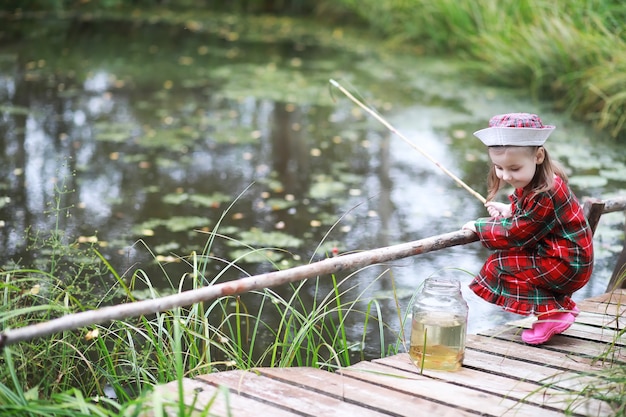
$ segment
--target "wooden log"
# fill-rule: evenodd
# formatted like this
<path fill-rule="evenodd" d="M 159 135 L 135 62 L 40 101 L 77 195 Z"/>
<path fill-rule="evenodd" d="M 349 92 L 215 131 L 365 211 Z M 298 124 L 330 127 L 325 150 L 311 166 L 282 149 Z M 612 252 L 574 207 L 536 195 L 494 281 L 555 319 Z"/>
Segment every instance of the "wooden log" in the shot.
<path fill-rule="evenodd" d="M 371 265 L 378 264 L 435 251 L 446 248 L 478 241 L 477 234 L 467 230 L 460 230 L 411 242 L 339 256 L 281 271 L 277 271 L 213 285 L 160 298 L 106 307 L 99 309 L 72 314 L 49 321 L 14 329 L 8 329 L 0 334 L 0 350 L 5 346 L 64 331 L 77 329 L 86 326 L 166 311 L 221 297 L 245 293 L 250 291 L 273 287 L 318 276 L 334 274 L 341 271 L 352 270 Z M 591 218 L 594 231 L 601 214 L 626 210 L 626 197 L 603 201 L 592 200 L 586 205 L 585 214 Z M 621 259 L 626 258 L 626 253 Z"/>
<path fill-rule="evenodd" d="M 64 331 L 77 329 L 81 327 L 166 311 L 172 309 L 218 298 L 281 285 L 317 276 L 328 275 L 347 270 L 354 270 L 362 267 L 391 261 L 455 246 L 478 241 L 477 235 L 469 230 L 460 230 L 407 243 L 339 256 L 285 270 L 267 273 L 187 291 L 161 298 L 105 307 L 100 309 L 82 312 L 20 328 L 7 330 L 0 335 L 0 348 L 20 342 Z"/>

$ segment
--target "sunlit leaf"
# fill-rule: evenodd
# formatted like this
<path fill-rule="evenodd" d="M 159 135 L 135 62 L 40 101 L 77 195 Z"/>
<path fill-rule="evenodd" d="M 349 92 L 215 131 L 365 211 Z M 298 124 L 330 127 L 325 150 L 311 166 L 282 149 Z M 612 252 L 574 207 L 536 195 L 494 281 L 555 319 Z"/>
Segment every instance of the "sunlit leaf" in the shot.
<path fill-rule="evenodd" d="M 99 335 L 99 331 L 98 329 L 94 329 L 89 331 L 88 331 L 86 335 L 85 336 L 85 340 L 89 340 L 87 341 L 97 338 Z"/>
<path fill-rule="evenodd" d="M 41 288 L 39 284 L 36 284 L 31 288 L 30 293 L 32 295 L 38 295 L 40 292 L 40 288 Z"/>

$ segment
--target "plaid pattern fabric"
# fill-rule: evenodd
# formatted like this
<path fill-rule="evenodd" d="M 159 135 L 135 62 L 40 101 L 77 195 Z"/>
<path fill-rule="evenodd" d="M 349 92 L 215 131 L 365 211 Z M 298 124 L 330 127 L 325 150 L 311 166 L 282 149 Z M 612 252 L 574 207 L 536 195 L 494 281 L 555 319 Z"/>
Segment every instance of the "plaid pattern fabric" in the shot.
<path fill-rule="evenodd" d="M 498 127 L 521 128 L 543 128 L 545 127 L 540 119 L 536 114 L 522 113 L 510 113 L 493 116 L 489 122 L 489 127 Z"/>
<path fill-rule="evenodd" d="M 592 233 L 577 199 L 561 178 L 556 177 L 553 190 L 522 199 L 522 190 L 518 189 L 509 197 L 512 203 L 513 215 L 508 218 L 480 218 L 475 222 L 477 233 L 483 245 L 495 251 L 487 260 L 479 273 L 469 286 L 479 296 L 492 303 L 502 306 L 505 310 L 524 315 L 542 313 L 557 309 L 571 310 L 576 305 L 569 295 L 581 288 L 589 281 L 593 264 L 593 240 Z"/>

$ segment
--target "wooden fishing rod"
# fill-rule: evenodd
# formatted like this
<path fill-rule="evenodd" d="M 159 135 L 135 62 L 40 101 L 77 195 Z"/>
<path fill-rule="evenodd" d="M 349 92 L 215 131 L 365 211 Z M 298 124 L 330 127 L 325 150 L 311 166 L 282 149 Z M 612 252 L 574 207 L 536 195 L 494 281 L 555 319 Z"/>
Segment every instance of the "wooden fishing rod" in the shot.
<path fill-rule="evenodd" d="M 336 81 L 330 78 L 330 83 L 341 91 L 345 95 L 356 104 L 379 121 L 392 132 L 398 136 L 415 149 L 444 172 L 448 176 L 453 179 L 456 183 L 462 187 L 484 204 L 486 203 L 486 199 L 480 194 L 470 187 L 420 147 L 407 138 L 388 122 L 377 113 L 356 98 Z"/>

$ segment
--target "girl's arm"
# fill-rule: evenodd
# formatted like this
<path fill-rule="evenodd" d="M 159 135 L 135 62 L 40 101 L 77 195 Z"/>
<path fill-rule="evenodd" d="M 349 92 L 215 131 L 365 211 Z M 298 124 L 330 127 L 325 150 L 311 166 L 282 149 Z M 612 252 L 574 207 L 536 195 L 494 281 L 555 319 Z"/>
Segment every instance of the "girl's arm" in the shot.
<path fill-rule="evenodd" d="M 510 217 L 488 218 L 481 218 L 475 221 L 476 231 L 485 247 L 493 249 L 519 248 L 536 245 L 552 228 L 556 220 L 554 204 L 548 193 L 542 193 L 526 201 L 524 205 Z"/>

